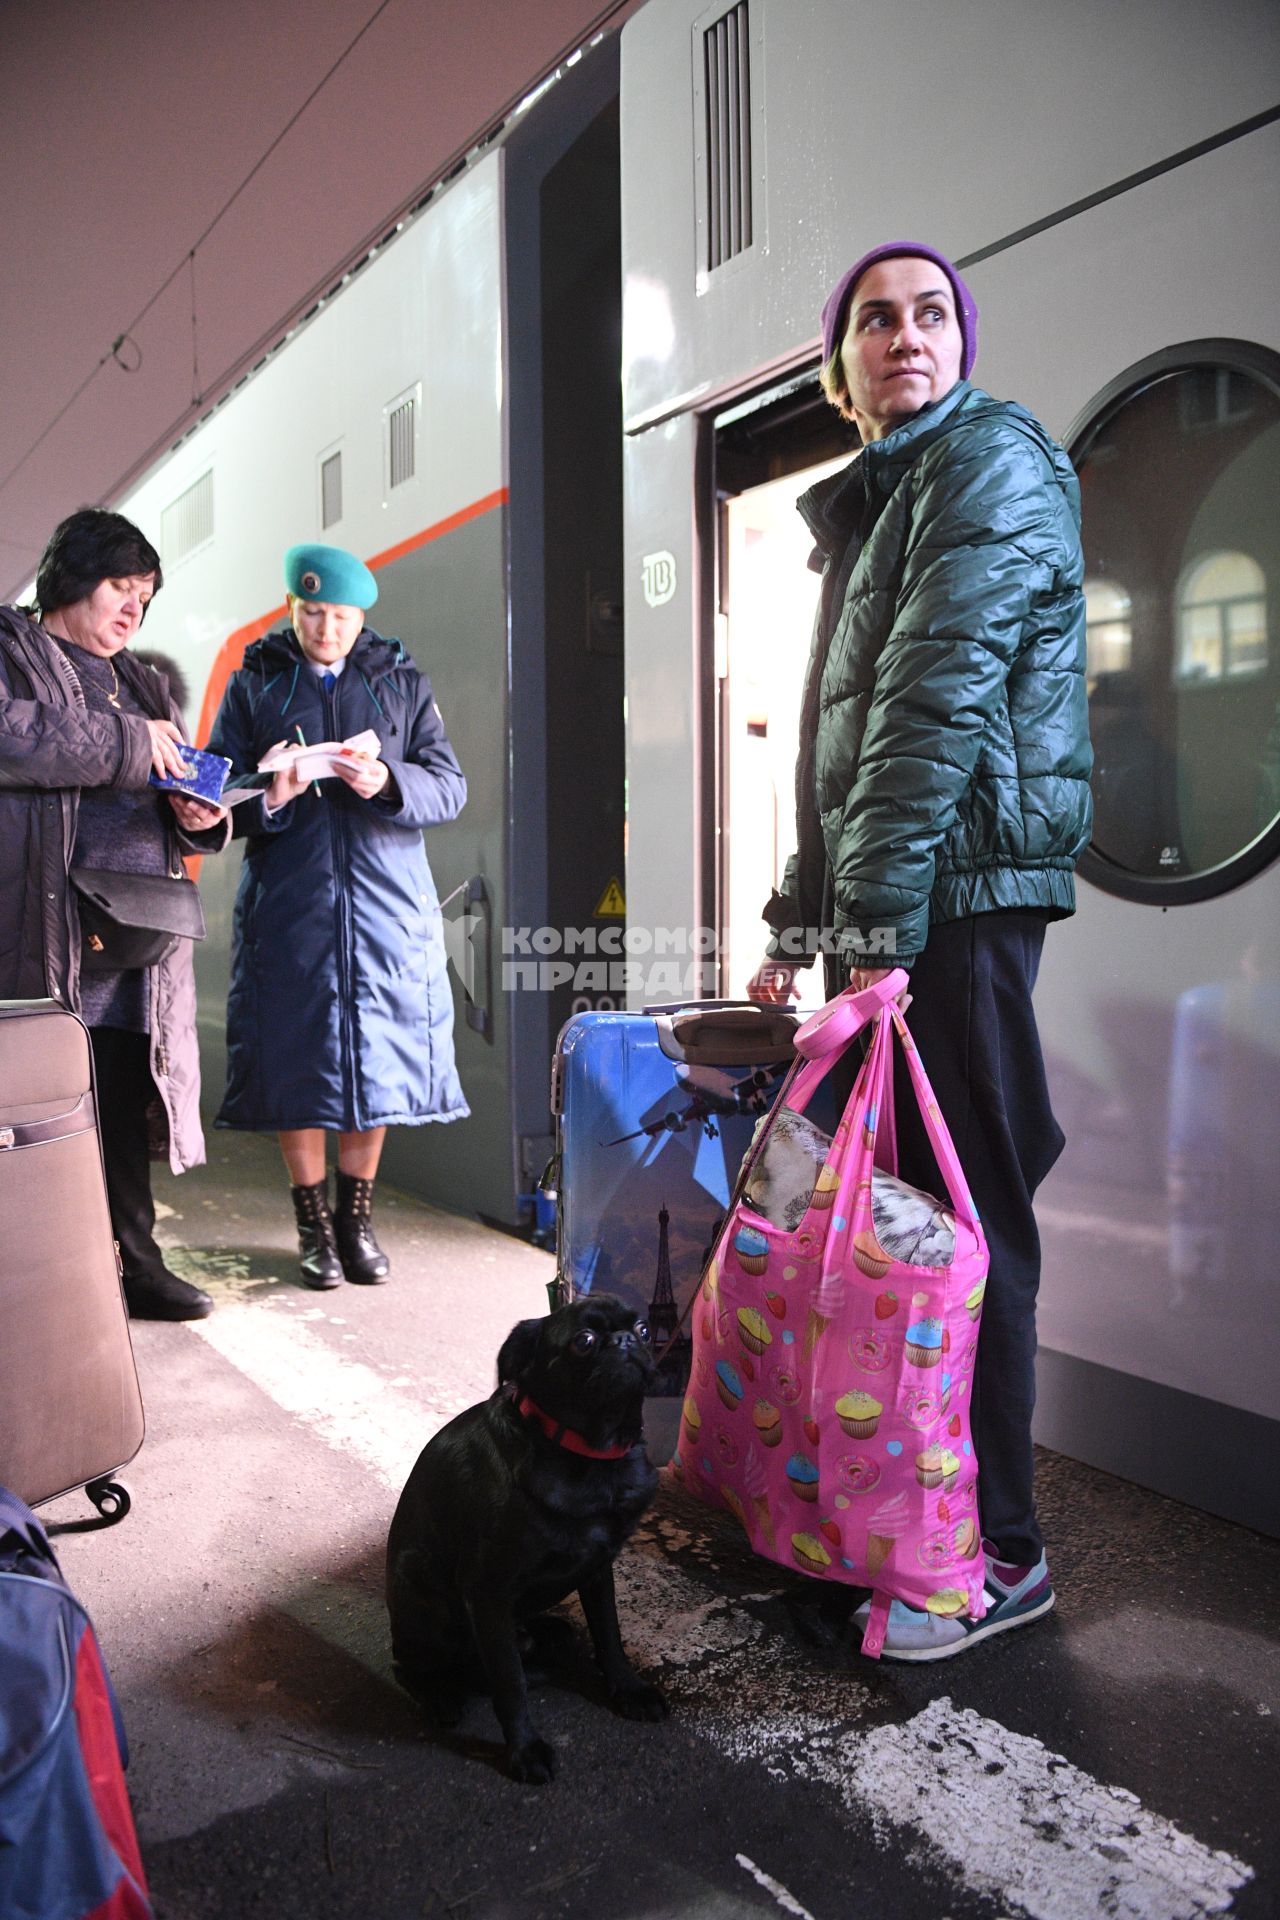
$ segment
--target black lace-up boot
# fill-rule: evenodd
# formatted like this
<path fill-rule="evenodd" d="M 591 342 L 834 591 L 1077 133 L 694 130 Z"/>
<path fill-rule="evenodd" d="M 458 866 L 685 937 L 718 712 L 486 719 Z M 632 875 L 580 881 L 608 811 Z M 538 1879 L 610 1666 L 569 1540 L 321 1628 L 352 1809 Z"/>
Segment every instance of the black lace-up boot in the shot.
<path fill-rule="evenodd" d="M 335 1225 L 328 1206 L 326 1180 L 310 1185 L 293 1185 L 291 1191 L 298 1231 L 301 1277 L 307 1286 L 316 1290 L 326 1290 L 339 1286 L 344 1273 L 335 1238 Z"/>
<path fill-rule="evenodd" d="M 337 1205 L 334 1216 L 334 1228 L 342 1268 L 348 1281 L 358 1284 L 377 1284 L 385 1280 L 389 1272 L 390 1260 L 381 1249 L 373 1232 L 371 1216 L 374 1182 L 346 1174 L 339 1170 L 337 1174 Z"/>

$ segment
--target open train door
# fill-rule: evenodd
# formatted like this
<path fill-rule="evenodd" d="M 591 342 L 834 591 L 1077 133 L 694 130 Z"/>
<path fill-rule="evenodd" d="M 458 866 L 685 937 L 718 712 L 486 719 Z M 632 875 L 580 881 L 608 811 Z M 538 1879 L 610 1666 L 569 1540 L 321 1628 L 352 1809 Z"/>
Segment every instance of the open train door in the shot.
<path fill-rule="evenodd" d="M 799 386 L 736 406 L 716 422 L 715 469 L 717 498 L 716 727 L 715 836 L 721 996 L 740 998 L 763 956 L 768 930 L 760 914 L 796 846 L 795 773 L 801 704 L 821 576 L 808 566 L 814 543 L 795 503 L 809 487 L 848 463 L 857 441 L 822 398 L 811 374 Z M 812 1011 L 824 998 L 823 968 L 818 964 L 801 970 L 796 981 L 798 1005 Z"/>

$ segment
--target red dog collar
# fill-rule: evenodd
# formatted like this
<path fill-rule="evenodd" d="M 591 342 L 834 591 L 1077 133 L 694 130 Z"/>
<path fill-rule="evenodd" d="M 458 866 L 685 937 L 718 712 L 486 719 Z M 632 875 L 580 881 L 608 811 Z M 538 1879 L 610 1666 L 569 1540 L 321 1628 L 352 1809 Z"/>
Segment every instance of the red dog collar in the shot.
<path fill-rule="evenodd" d="M 616 1460 L 624 1457 L 632 1451 L 634 1443 L 616 1445 L 608 1448 L 597 1448 L 590 1445 L 581 1434 L 559 1422 L 536 1405 L 526 1394 L 515 1401 L 516 1410 L 521 1416 L 536 1421 L 547 1438 L 566 1450 L 584 1457 L 601 1460 Z"/>

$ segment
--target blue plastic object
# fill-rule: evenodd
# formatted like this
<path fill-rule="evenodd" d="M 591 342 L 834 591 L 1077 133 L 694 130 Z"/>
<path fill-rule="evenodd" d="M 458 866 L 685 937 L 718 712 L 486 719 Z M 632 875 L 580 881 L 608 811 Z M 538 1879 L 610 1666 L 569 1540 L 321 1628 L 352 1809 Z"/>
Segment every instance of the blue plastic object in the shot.
<path fill-rule="evenodd" d="M 226 757 L 182 743 L 176 743 L 186 769 L 182 776 L 150 774 L 150 784 L 164 791 L 183 793 L 213 806 L 220 804 L 225 783 L 232 764 Z"/>
<path fill-rule="evenodd" d="M 532 1215 L 531 1228 L 531 1241 L 535 1246 L 554 1249 L 556 1241 L 558 1198 L 557 1191 L 540 1187 L 531 1192 L 518 1195 L 517 1200 L 520 1207 L 529 1209 Z"/>

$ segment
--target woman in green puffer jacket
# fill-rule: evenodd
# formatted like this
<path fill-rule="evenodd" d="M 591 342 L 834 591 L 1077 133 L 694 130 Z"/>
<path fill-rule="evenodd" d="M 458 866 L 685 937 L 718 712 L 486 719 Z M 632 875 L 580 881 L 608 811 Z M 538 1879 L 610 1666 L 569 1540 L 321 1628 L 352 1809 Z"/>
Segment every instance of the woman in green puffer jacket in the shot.
<path fill-rule="evenodd" d="M 912 1028 L 986 1228 L 992 1255 L 972 1407 L 991 1610 L 980 1623 L 939 1619 L 893 1603 L 884 1655 L 934 1660 L 1047 1612 L 1054 1602 L 1033 1499 L 1031 1438 L 1039 1245 L 1031 1200 L 1064 1144 L 1052 1113 L 1031 1000 L 1046 924 L 1074 911 L 1074 867 L 1089 838 L 1091 805 L 1078 485 L 1067 457 L 1031 415 L 968 384 L 976 353 L 977 307 L 955 267 L 933 248 L 897 241 L 867 253 L 838 282 L 823 310 L 823 388 L 865 443 L 846 470 L 810 490 L 797 504 L 814 535 L 824 579 L 804 695 L 797 777 L 798 848 L 764 914 L 774 933 L 750 992 L 762 1001 L 787 999 L 797 969 L 823 951 L 828 994 L 878 978 L 894 965 L 911 969 Z M 935 1187 L 938 1179 L 904 1074 L 898 1086 L 899 1170 L 915 1184 Z"/>

